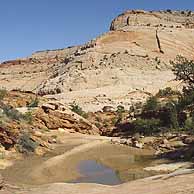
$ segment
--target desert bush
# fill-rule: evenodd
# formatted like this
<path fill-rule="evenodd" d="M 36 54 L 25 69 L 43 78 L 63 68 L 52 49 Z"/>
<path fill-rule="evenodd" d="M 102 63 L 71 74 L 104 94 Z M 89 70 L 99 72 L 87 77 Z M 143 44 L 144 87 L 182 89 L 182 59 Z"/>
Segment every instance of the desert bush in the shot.
<path fill-rule="evenodd" d="M 116 125 L 120 124 L 123 119 L 123 117 L 121 113 L 120 112 L 117 116 L 112 118 L 111 121 L 111 125 L 118 126 Z"/>
<path fill-rule="evenodd" d="M 152 134 L 160 131 L 160 120 L 158 119 L 140 119 L 140 118 L 132 122 L 132 132 L 134 133 L 138 133 L 136 132 L 146 135 L 150 135 Z"/>
<path fill-rule="evenodd" d="M 98 128 L 101 128 L 101 124 L 97 122 L 95 122 L 95 126 Z"/>
<path fill-rule="evenodd" d="M 38 107 L 39 101 L 38 97 L 34 98 L 36 99 L 31 99 L 31 100 L 27 106 L 27 107 L 31 108 L 36 107 Z"/>
<path fill-rule="evenodd" d="M 117 108 L 116 112 L 119 113 L 124 113 L 125 112 L 125 108 L 121 105 L 118 105 Z"/>
<path fill-rule="evenodd" d="M 178 129 L 179 128 L 178 117 L 177 108 L 175 103 L 171 102 L 168 103 L 164 106 L 167 108 L 169 116 L 169 121 L 170 127 L 174 129 Z"/>
<path fill-rule="evenodd" d="M 19 120 L 23 118 L 23 115 L 18 111 L 12 107 L 8 105 L 4 105 L 2 108 L 3 110 L 3 114 L 4 114 L 9 118 L 13 120 Z"/>
<path fill-rule="evenodd" d="M 2 88 L 1 90 L 0 88 L 0 100 L 3 100 L 4 98 L 7 94 L 7 90 Z"/>
<path fill-rule="evenodd" d="M 188 132 L 194 133 L 194 111 L 192 112 L 191 112 L 189 117 L 186 119 L 184 128 L 186 129 L 184 130 L 190 131 Z"/>
<path fill-rule="evenodd" d="M 103 122 L 103 127 L 108 127 L 109 125 L 109 121 L 105 119 Z"/>
<path fill-rule="evenodd" d="M 33 119 L 32 114 L 33 113 L 29 111 L 24 114 L 23 113 L 23 118 L 26 122 L 27 121 L 28 124 L 32 124 Z"/>
<path fill-rule="evenodd" d="M 118 105 L 120 106 L 117 106 L 117 111 L 116 109 L 117 115 L 114 121 L 114 125 L 116 125 L 120 123 L 123 119 L 123 113 L 125 113 L 125 109 L 122 105 Z"/>
<path fill-rule="evenodd" d="M 168 87 L 164 89 L 160 89 L 156 95 L 158 97 L 168 97 L 173 95 L 177 95 L 181 94 L 177 91 L 172 90 L 170 87 Z"/>
<path fill-rule="evenodd" d="M 183 89 L 183 94 L 179 96 L 179 98 L 177 104 L 177 109 L 180 111 L 185 109 L 192 105 L 194 105 L 194 90 L 189 90 L 185 89 L 184 91 Z"/>
<path fill-rule="evenodd" d="M 21 136 L 20 137 L 18 141 L 17 147 L 19 152 L 23 153 L 27 153 L 34 152 L 37 146 L 37 143 L 31 139 L 30 135 L 27 133 L 25 133 Z"/>
<path fill-rule="evenodd" d="M 143 111 L 153 111 L 158 109 L 158 100 L 156 96 L 152 96 L 148 98 L 144 106 L 143 107 Z"/>
<path fill-rule="evenodd" d="M 96 115 L 95 120 L 100 123 L 102 122 L 102 118 L 97 116 Z"/>
<path fill-rule="evenodd" d="M 111 120 L 111 124 L 114 125 L 116 125 L 118 119 L 116 118 L 118 117 L 113 117 Z"/>
<path fill-rule="evenodd" d="M 185 130 L 194 132 L 194 127 L 193 122 L 191 117 L 188 117 L 185 122 L 185 127 L 184 125 Z"/>
<path fill-rule="evenodd" d="M 86 112 L 84 111 L 83 110 L 79 105 L 75 104 L 71 104 L 70 106 L 72 111 L 85 118 L 89 117 L 88 116 Z"/>

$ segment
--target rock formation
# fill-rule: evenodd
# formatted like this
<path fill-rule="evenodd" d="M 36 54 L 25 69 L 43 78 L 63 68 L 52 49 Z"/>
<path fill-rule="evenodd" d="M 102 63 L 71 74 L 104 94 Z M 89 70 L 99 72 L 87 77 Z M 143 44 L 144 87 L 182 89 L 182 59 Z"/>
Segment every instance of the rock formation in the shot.
<path fill-rule="evenodd" d="M 110 31 L 92 40 L 84 45 L 55 50 L 50 50 L 37 52 L 26 58 L 18 60 L 5 62 L 0 65 L 0 87 L 5 87 L 9 89 L 18 89 L 36 92 L 42 95 L 65 93 L 59 96 L 66 104 L 76 99 L 80 105 L 89 107 L 88 103 L 95 106 L 102 105 L 117 105 L 121 103 L 126 106 L 141 101 L 147 94 L 156 92 L 159 88 L 163 88 L 168 86 L 177 87 L 177 84 L 174 79 L 169 61 L 174 59 L 179 54 L 191 59 L 194 57 L 194 32 L 194 13 L 190 11 L 173 11 L 169 10 L 163 11 L 154 11 L 130 10 L 120 15 L 113 20 L 111 24 Z M 102 98 L 97 102 L 98 95 L 104 95 L 103 100 Z M 92 106 L 91 109 L 96 109 Z"/>

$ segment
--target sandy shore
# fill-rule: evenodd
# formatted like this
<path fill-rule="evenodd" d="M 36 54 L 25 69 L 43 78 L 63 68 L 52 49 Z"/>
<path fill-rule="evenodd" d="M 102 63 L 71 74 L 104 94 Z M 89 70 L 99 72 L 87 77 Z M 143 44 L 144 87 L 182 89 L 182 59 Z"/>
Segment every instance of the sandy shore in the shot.
<path fill-rule="evenodd" d="M 155 160 L 145 159 L 141 157 L 147 157 L 153 155 L 152 151 L 146 150 L 137 149 L 126 146 L 116 145 L 110 143 L 110 138 L 104 137 L 83 135 L 77 134 L 61 134 L 60 138 L 61 144 L 56 146 L 54 150 L 50 153 L 48 153 L 44 158 L 40 157 L 28 158 L 22 161 L 18 161 L 16 164 L 2 172 L 7 181 L 14 184 L 20 184 L 35 185 L 52 183 L 57 182 L 68 182 L 76 179 L 81 176 L 77 168 L 80 161 L 89 160 L 94 160 L 106 166 L 111 168 L 116 171 L 121 179 L 125 182 L 134 178 L 129 174 L 138 174 L 137 178 L 141 178 L 153 175 L 149 172 L 144 172 L 143 169 L 145 167 L 154 165 Z"/>
<path fill-rule="evenodd" d="M 170 179 L 164 180 L 158 179 L 160 180 L 153 180 L 149 178 L 147 179 L 143 179 L 123 184 L 116 186 L 109 186 L 93 184 L 72 184 L 58 183 L 40 186 L 36 188 L 28 189 L 15 189 L 13 193 L 13 189 L 9 188 L 0 191 L 0 194 L 56 194 L 105 194 L 109 193 L 116 194 L 151 194 L 149 193 L 158 194 L 193 194 L 194 192 L 194 186 L 193 182 L 194 178 L 194 174 L 189 174 L 191 175 L 186 175 L 174 177 Z"/>

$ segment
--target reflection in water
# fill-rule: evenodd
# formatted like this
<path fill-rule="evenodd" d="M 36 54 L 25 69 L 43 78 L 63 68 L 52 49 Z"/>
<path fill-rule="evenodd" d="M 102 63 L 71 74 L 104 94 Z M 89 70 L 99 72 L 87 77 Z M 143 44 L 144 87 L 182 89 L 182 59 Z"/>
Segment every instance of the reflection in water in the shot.
<path fill-rule="evenodd" d="M 115 185 L 123 183 L 121 181 L 114 170 L 96 162 L 97 161 L 91 160 L 84 160 L 86 161 L 81 161 L 78 166 L 78 171 L 80 172 L 81 176 L 81 177 L 73 181 L 70 182 L 74 183 L 95 183 L 109 185 Z"/>

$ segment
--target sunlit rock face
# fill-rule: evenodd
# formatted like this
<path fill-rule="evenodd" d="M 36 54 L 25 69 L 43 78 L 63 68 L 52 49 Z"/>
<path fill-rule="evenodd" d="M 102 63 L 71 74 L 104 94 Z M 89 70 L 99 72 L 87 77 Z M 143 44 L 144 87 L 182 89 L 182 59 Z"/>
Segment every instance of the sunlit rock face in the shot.
<path fill-rule="evenodd" d="M 0 65 L 0 87 L 5 87 L 9 89 L 18 89 L 36 92 L 43 95 L 65 93 L 65 101 L 78 100 L 80 103 L 91 102 L 99 95 L 108 96 L 102 100 L 104 104 L 107 104 L 108 98 L 112 100 L 111 105 L 117 104 L 122 101 L 124 105 L 128 105 L 142 99 L 148 94 L 157 92 L 158 89 L 166 87 L 177 87 L 177 82 L 174 81 L 174 76 L 171 70 L 170 60 L 174 60 L 177 55 L 182 55 L 190 59 L 194 59 L 194 28 L 194 13 L 189 11 L 155 11 L 129 10 L 115 18 L 112 22 L 109 31 L 85 44 L 80 46 L 76 46 L 57 50 L 50 50 L 37 52 L 26 58 L 18 60 L 6 62 Z"/>

